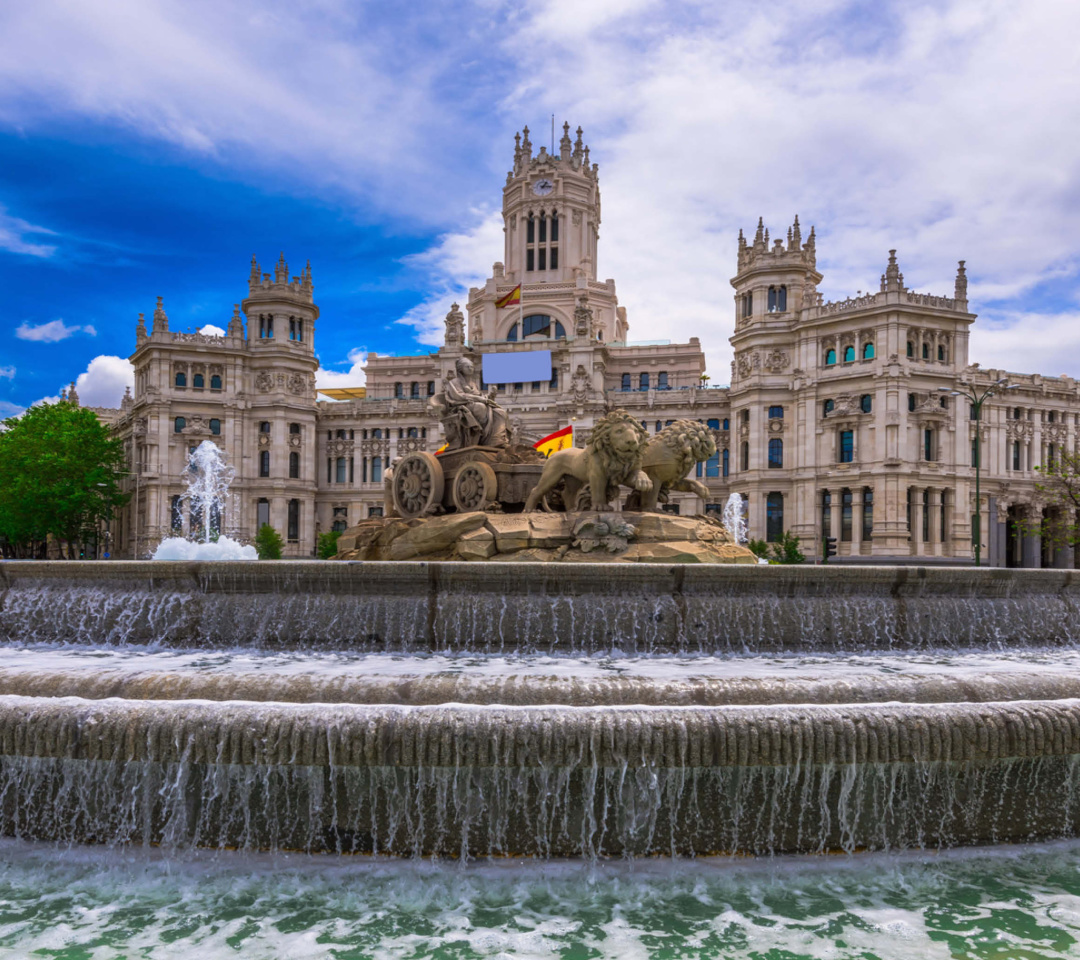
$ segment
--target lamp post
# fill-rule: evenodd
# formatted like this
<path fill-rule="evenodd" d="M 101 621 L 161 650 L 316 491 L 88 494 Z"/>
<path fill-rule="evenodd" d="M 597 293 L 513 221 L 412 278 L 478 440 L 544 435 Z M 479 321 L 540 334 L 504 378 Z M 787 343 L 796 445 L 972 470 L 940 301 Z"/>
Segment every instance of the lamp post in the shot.
<path fill-rule="evenodd" d="M 941 391 L 954 396 L 965 397 L 971 401 L 976 430 L 974 453 L 975 465 L 975 507 L 973 531 L 975 566 L 981 566 L 981 432 L 980 426 L 982 405 L 989 398 L 995 396 L 998 390 L 1016 389 L 1019 385 L 1007 385 L 1007 378 L 1002 378 L 980 392 L 973 383 L 964 383 L 965 390 L 958 390 L 946 387 L 937 388 Z"/>

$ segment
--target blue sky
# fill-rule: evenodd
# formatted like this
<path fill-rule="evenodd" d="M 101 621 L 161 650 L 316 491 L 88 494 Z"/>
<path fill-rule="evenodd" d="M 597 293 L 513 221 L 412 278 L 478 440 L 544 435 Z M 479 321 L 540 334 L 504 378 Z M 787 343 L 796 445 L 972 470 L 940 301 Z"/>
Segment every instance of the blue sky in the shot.
<path fill-rule="evenodd" d="M 582 127 L 600 169 L 604 208 L 598 271 L 617 280 L 634 339 L 702 337 L 714 383 L 728 380 L 735 237 L 762 215 L 778 236 L 797 212 L 804 227 L 815 224 L 827 299 L 873 288 L 894 246 L 910 288 L 950 294 L 957 260 L 967 259 L 976 322 L 970 356 L 985 366 L 1079 376 L 1080 151 L 1072 134 L 1080 117 L 1080 4 L 956 0 L 933 2 L 654 2 L 650 0 L 546 0 L 526 5 L 487 0 L 449 4 L 219 2 L 142 0 L 68 3 L 38 2 L 0 7 L 0 275 L 5 289 L 0 326 L 0 414 L 16 411 L 77 378 L 84 401 L 115 405 L 124 387 L 136 316 L 162 295 L 174 330 L 225 323 L 244 292 L 251 254 L 266 266 L 283 250 L 295 273 L 310 258 L 322 317 L 316 339 L 326 383 L 360 383 L 365 352 L 412 352 L 437 342 L 443 314 L 503 256 L 498 204 L 516 130 L 529 123 L 536 144 L 545 140 L 551 113 Z"/>

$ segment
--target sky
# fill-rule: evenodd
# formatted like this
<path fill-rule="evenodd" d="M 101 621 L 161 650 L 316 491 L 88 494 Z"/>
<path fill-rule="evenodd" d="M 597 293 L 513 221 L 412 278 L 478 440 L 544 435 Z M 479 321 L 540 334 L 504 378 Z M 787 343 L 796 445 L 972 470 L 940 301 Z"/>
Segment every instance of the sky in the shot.
<path fill-rule="evenodd" d="M 815 224 L 822 294 L 832 300 L 875 288 L 893 247 L 909 289 L 951 296 L 957 261 L 966 259 L 973 326 L 970 357 L 988 368 L 1080 376 L 1080 5 L 1073 0 L 745 1 L 573 0 L 418 2 L 230 0 L 37 0 L 0 6 L 0 416 L 10 415 L 76 381 L 83 404 L 116 406 L 130 378 L 136 320 L 162 295 L 172 330 L 224 327 L 243 295 L 253 253 L 267 271 L 282 251 L 295 274 L 310 259 L 320 314 L 316 335 L 320 386 L 362 385 L 366 353 L 420 353 L 441 342 L 442 318 L 502 257 L 501 193 L 517 130 L 528 124 L 538 147 L 555 120 L 581 126 L 600 171 L 603 210 L 597 273 L 616 280 L 634 340 L 701 338 L 713 384 L 729 381 L 736 244 L 740 227 L 751 234 L 760 215 L 779 237 L 798 213 L 804 232 Z"/>

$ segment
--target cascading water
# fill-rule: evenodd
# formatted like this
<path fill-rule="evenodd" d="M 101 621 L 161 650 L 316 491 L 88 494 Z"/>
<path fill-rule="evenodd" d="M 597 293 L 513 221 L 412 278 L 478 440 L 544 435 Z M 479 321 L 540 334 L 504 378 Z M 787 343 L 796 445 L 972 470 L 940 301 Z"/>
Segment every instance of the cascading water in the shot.
<path fill-rule="evenodd" d="M 163 540 L 153 555 L 153 560 L 257 560 L 256 548 L 241 543 L 223 534 L 222 525 L 225 517 L 231 515 L 229 488 L 235 475 L 235 469 L 228 464 L 221 449 L 210 440 L 204 440 L 191 454 L 183 476 L 187 489 L 182 499 L 188 504 L 191 534 L 188 538 L 174 537 Z"/>

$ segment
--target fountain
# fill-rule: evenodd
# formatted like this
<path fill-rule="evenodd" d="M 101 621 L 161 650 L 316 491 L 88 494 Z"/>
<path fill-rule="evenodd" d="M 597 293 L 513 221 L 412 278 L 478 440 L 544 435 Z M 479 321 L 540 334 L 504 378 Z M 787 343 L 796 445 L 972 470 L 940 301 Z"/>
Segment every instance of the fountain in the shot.
<path fill-rule="evenodd" d="M 180 560 L 217 561 L 258 559 L 254 547 L 243 544 L 221 533 L 223 518 L 228 515 L 227 508 L 230 498 L 229 489 L 236 472 L 226 461 L 221 449 L 211 440 L 203 440 L 191 454 L 184 477 L 187 489 L 182 499 L 188 503 L 191 529 L 191 537 L 173 537 L 164 539 L 155 550 L 153 560 Z"/>
<path fill-rule="evenodd" d="M 385 560 L 252 564 L 202 560 L 222 522 L 231 473 L 214 445 L 202 444 L 188 469 L 190 513 L 202 520 L 202 542 L 165 541 L 153 562 L 0 564 L 0 638 L 8 654 L 0 668 L 0 833 L 22 838 L 203 848 L 471 858 L 514 855 L 587 858 L 734 853 L 777 855 L 1009 842 L 1080 835 L 1080 685 L 1076 671 L 1080 630 L 1080 575 L 1069 571 L 771 566 L 700 562 L 746 537 L 742 499 L 728 499 L 724 526 L 658 512 L 668 491 L 694 489 L 686 473 L 713 442 L 698 425 L 673 425 L 686 444 L 644 436 L 637 421 L 614 413 L 584 450 L 562 451 L 544 465 L 483 433 L 506 428 L 492 406 L 463 387 L 475 433 L 443 463 L 427 455 L 396 466 L 390 492 L 400 511 L 361 549 L 356 532 L 348 551 L 407 547 Z M 631 489 L 632 512 L 611 510 L 620 486 Z M 653 563 L 660 546 L 691 562 Z M 416 559 L 462 548 L 474 559 Z M 600 456 L 599 434 L 624 453 Z"/>
<path fill-rule="evenodd" d="M 745 513 L 745 502 L 741 494 L 732 492 L 729 496 L 725 504 L 722 515 L 723 524 L 734 542 L 739 544 L 747 542 L 747 523 Z"/>

